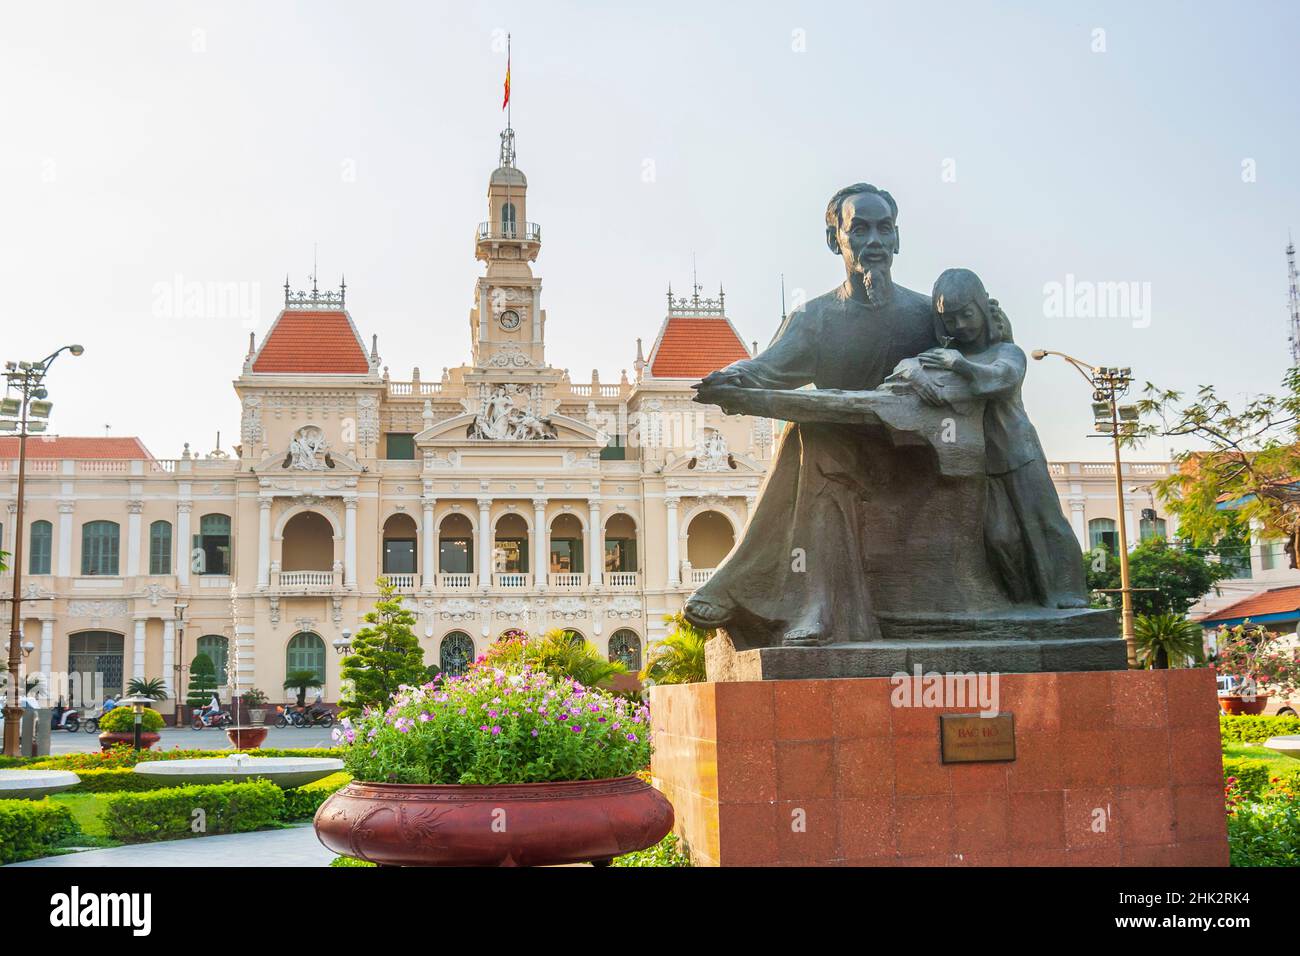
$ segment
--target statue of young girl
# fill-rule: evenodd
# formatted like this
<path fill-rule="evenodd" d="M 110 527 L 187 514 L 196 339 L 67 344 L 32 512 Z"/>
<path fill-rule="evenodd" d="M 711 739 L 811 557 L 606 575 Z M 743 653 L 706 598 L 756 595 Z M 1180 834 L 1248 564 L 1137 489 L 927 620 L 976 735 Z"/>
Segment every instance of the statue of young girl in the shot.
<path fill-rule="evenodd" d="M 962 381 L 971 396 L 985 400 L 984 423 L 987 472 L 990 478 L 983 533 L 991 566 L 1011 600 L 1058 608 L 1088 607 L 1081 549 L 1061 510 L 1038 437 L 1021 401 L 1021 386 L 1026 373 L 1026 354 L 1013 343 L 1009 321 L 995 300 L 990 299 L 979 277 L 968 269 L 948 269 L 935 282 L 932 297 L 937 337 L 946 347 L 930 349 L 909 361 L 944 378 L 943 369 Z"/>

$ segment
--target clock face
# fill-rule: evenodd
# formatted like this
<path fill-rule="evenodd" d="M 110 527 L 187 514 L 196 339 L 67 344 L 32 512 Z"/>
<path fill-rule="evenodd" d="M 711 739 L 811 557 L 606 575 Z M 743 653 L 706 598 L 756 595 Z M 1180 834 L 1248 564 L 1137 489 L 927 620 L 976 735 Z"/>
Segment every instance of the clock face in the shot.
<path fill-rule="evenodd" d="M 501 327 L 509 332 L 518 329 L 520 325 L 520 317 L 517 311 L 513 310 L 506 310 L 500 314 L 499 320 Z"/>

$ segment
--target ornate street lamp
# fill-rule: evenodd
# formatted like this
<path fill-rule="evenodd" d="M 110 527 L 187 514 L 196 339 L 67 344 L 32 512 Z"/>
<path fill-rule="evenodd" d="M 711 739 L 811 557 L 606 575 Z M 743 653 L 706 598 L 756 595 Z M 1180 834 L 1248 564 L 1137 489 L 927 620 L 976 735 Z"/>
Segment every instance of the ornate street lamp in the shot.
<path fill-rule="evenodd" d="M 19 440 L 15 541 L 12 557 L 13 567 L 13 581 L 8 658 L 9 674 L 17 676 L 21 660 L 21 591 L 23 554 L 26 441 L 28 435 L 45 431 L 52 407 L 44 381 L 53 362 L 65 350 L 78 357 L 85 351 L 81 345 L 69 345 L 60 348 L 39 362 L 6 362 L 4 374 L 7 390 L 16 390 L 19 397 L 0 400 L 0 432 L 16 432 Z M 19 756 L 22 708 L 18 692 L 7 694 L 4 711 L 4 755 Z"/>
<path fill-rule="evenodd" d="M 342 632 L 342 637 L 333 641 L 332 645 L 336 653 L 341 656 L 351 652 L 351 632 L 345 628 Z"/>
<path fill-rule="evenodd" d="M 130 706 L 134 715 L 133 726 L 133 746 L 136 751 L 141 750 L 142 716 L 145 708 L 153 702 L 151 698 L 140 695 L 133 695 L 122 698 L 118 701 L 119 706 Z"/>
<path fill-rule="evenodd" d="M 1121 581 L 1122 631 L 1127 650 L 1127 661 L 1130 669 L 1138 668 L 1134 628 L 1134 618 L 1127 543 L 1126 513 L 1121 468 L 1121 439 L 1137 434 L 1139 422 L 1138 408 L 1134 405 L 1118 405 L 1118 399 L 1127 392 L 1133 380 L 1131 368 L 1096 367 L 1059 351 L 1038 349 L 1031 353 L 1034 360 L 1041 360 L 1050 355 L 1061 357 L 1075 368 L 1093 388 L 1093 407 L 1095 436 L 1112 438 L 1114 462 L 1114 478 L 1117 506 L 1119 539 L 1117 543 Z"/>
<path fill-rule="evenodd" d="M 181 683 L 183 666 L 182 666 L 184 642 L 185 612 L 188 604 L 178 601 L 174 603 L 175 639 L 175 646 L 173 670 L 173 690 L 175 702 L 174 721 L 174 726 L 178 728 L 182 726 Z"/>

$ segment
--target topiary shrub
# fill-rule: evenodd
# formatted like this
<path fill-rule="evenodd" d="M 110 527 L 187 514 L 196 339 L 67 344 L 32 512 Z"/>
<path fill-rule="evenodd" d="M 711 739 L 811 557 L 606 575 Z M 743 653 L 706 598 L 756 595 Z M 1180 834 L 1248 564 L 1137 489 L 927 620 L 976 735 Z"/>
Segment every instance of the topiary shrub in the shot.
<path fill-rule="evenodd" d="M 144 793 L 118 793 L 107 798 L 102 816 L 107 834 L 112 838 L 128 843 L 150 842 L 224 833 L 246 832 L 272 826 L 282 817 L 285 802 L 282 790 L 269 781 L 260 780 L 251 782 L 185 786 L 162 789 Z"/>
<path fill-rule="evenodd" d="M 47 798 L 41 801 L 21 800 L 0 800 L 0 865 L 46 856 L 60 843 L 81 832 L 68 806 L 53 803 Z"/>
<path fill-rule="evenodd" d="M 105 714 L 99 721 L 99 728 L 102 733 L 134 733 L 134 714 L 130 707 L 117 707 Z M 142 732 L 156 733 L 162 729 L 164 724 L 161 714 L 150 708 L 144 708 L 142 714 Z"/>

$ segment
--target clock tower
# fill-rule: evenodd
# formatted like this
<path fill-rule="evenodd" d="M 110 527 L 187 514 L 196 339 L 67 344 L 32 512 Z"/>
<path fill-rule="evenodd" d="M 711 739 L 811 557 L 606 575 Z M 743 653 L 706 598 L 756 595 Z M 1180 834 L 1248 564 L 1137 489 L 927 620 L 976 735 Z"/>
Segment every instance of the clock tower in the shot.
<path fill-rule="evenodd" d="M 544 345 L 545 314 L 540 307 L 541 281 L 532 274 L 531 265 L 541 249 L 540 226 L 527 220 L 527 179 L 515 164 L 514 133 L 509 127 L 502 132 L 499 167 L 491 174 L 488 187 L 487 220 L 478 225 L 475 250 L 477 259 L 486 263 L 485 273 L 477 282 L 475 304 L 470 314 L 474 366 L 479 370 L 536 371 L 545 368 Z"/>

